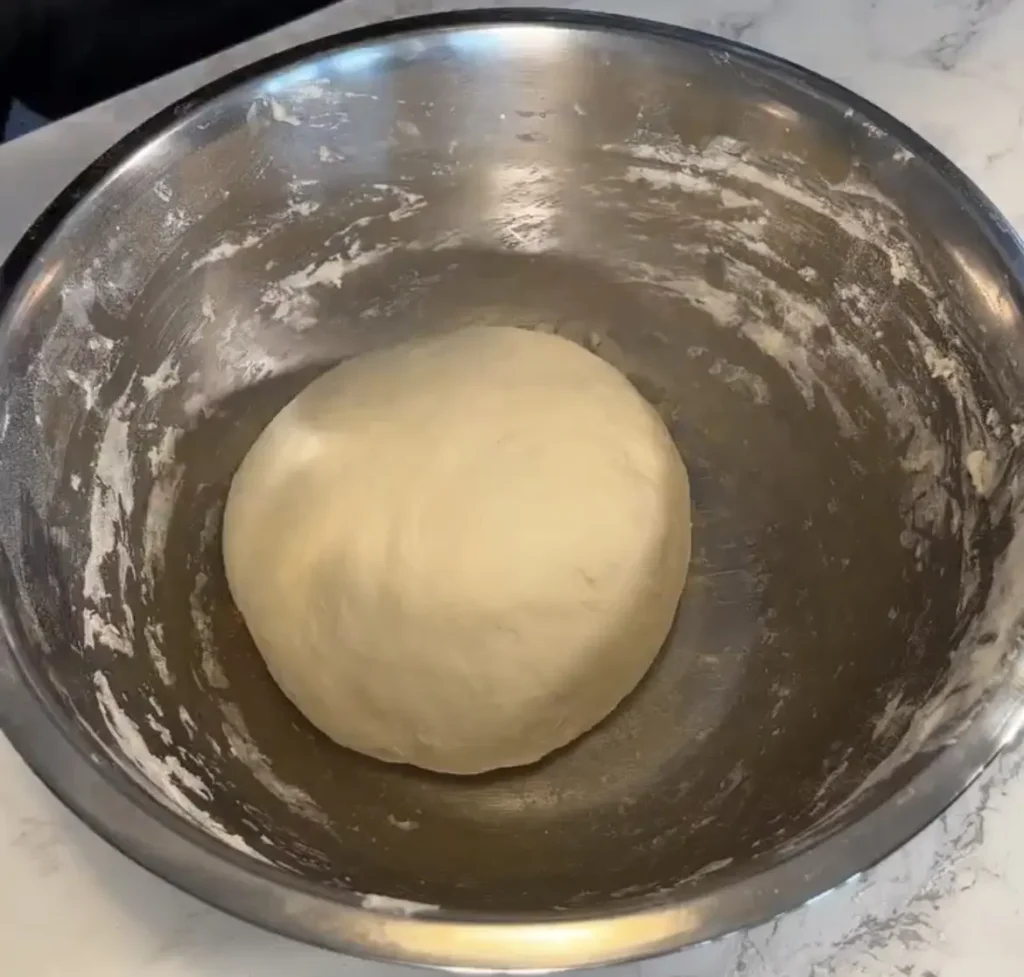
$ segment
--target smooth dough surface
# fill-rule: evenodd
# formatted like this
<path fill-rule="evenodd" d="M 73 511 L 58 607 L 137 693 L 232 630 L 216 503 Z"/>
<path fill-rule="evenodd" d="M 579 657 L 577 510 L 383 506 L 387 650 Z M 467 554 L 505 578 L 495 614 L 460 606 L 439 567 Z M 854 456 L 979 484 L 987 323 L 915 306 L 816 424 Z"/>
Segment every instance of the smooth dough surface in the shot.
<path fill-rule="evenodd" d="M 535 761 L 594 727 L 635 687 L 655 658 L 671 626 L 690 560 L 690 498 L 686 469 L 660 417 L 619 371 L 568 339 L 510 327 L 470 328 L 350 359 L 315 380 L 278 414 L 257 439 L 233 479 L 224 519 L 224 553 L 229 588 L 278 685 L 308 719 L 336 742 L 375 758 L 466 775 Z"/>

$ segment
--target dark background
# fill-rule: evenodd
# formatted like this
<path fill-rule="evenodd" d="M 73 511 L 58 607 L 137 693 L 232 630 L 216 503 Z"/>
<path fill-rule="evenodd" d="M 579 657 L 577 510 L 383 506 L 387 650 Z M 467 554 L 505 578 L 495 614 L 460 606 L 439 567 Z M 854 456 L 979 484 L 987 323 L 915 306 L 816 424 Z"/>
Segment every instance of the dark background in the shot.
<path fill-rule="evenodd" d="M 0 0 L 0 131 L 14 137 L 42 122 L 65 116 L 328 5 L 334 0 Z"/>
<path fill-rule="evenodd" d="M 5 130 L 0 133 L 0 141 L 6 141 L 27 133 L 50 120 L 33 112 L 18 102 L 14 102 L 11 107 L 10 114 Z"/>

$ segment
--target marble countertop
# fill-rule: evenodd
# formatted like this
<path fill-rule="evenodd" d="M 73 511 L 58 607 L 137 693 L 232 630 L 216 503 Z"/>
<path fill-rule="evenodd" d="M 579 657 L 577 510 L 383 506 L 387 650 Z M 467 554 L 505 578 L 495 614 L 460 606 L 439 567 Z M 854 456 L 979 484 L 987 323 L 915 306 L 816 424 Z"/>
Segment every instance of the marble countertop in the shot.
<path fill-rule="evenodd" d="M 1024 956 L 1024 836 L 1017 833 L 1024 806 L 1024 746 L 1002 755 L 946 814 L 896 854 L 841 889 L 767 926 L 659 960 L 603 971 L 609 977 L 961 977 L 1019 977 Z M 1024 0 L 593 0 L 566 4 L 562 5 L 623 12 L 697 27 L 767 49 L 839 80 L 916 128 L 976 180 L 1018 229 L 1024 230 Z M 352 960 L 267 934 L 205 906 L 142 870 L 93 835 L 53 799 L 0 734 L 0 970 L 15 977 L 270 977 L 323 977 L 357 972 L 363 977 L 397 977 L 410 971 Z M 0 255 L 4 255 L 46 203 L 87 163 L 151 113 L 228 70 L 305 40 L 375 20 L 441 9 L 497 5 L 423 0 L 349 0 L 0 148 Z"/>

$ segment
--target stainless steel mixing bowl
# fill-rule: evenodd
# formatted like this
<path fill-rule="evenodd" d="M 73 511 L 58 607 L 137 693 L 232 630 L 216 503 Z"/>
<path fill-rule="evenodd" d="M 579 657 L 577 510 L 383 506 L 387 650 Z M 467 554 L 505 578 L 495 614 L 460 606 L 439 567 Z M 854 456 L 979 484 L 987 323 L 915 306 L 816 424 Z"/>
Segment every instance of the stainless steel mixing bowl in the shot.
<path fill-rule="evenodd" d="M 767 919 L 869 866 L 937 814 L 1019 726 L 1017 639 L 1022 590 L 1018 442 L 1023 431 L 1021 244 L 981 194 L 923 140 L 857 97 L 794 66 L 707 36 L 604 16 L 521 12 L 436 16 L 330 39 L 235 74 L 153 120 L 85 173 L 49 210 L 6 265 L 0 345 L 0 593 L 6 646 L 0 659 L 0 705 L 11 740 L 57 794 L 124 852 L 213 904 L 287 934 L 367 956 L 460 967 L 523 969 L 591 965 L 658 952 Z M 695 556 L 672 638 L 649 677 L 613 716 L 577 743 L 532 768 L 462 779 L 384 765 L 340 749 L 310 727 L 274 687 L 227 595 L 218 540 L 225 491 L 239 459 L 274 412 L 329 363 L 412 336 L 486 322 L 559 331 L 621 366 L 668 421 L 693 475 Z"/>

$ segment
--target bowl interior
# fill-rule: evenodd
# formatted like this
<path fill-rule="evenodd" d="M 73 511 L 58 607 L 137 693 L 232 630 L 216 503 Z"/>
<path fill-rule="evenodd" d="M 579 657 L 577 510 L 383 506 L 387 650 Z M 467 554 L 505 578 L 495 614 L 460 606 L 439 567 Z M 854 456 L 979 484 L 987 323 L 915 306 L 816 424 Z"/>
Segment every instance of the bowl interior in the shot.
<path fill-rule="evenodd" d="M 97 762 L 128 770 L 182 819 L 237 849 L 331 891 L 379 894 L 465 912 L 601 911 L 750 874 L 807 847 L 896 794 L 1001 679 L 1013 629 L 993 611 L 1002 558 L 1013 536 L 1015 448 L 1021 415 L 1019 296 L 996 249 L 938 168 L 852 110 L 757 60 L 639 34 L 539 24 L 422 32 L 329 53 L 242 84 L 183 117 L 120 164 L 80 203 L 35 259 L 3 316 L 0 518 L 4 610 L 20 628 L 19 660 Z M 694 560 L 673 633 L 651 674 L 605 723 L 562 752 L 531 768 L 460 780 L 381 764 L 335 746 L 307 723 L 276 689 L 229 598 L 221 560 L 220 525 L 229 478 L 261 428 L 304 384 L 337 360 L 422 334 L 490 323 L 559 331 L 619 366 L 663 414 L 692 473 Z"/>

